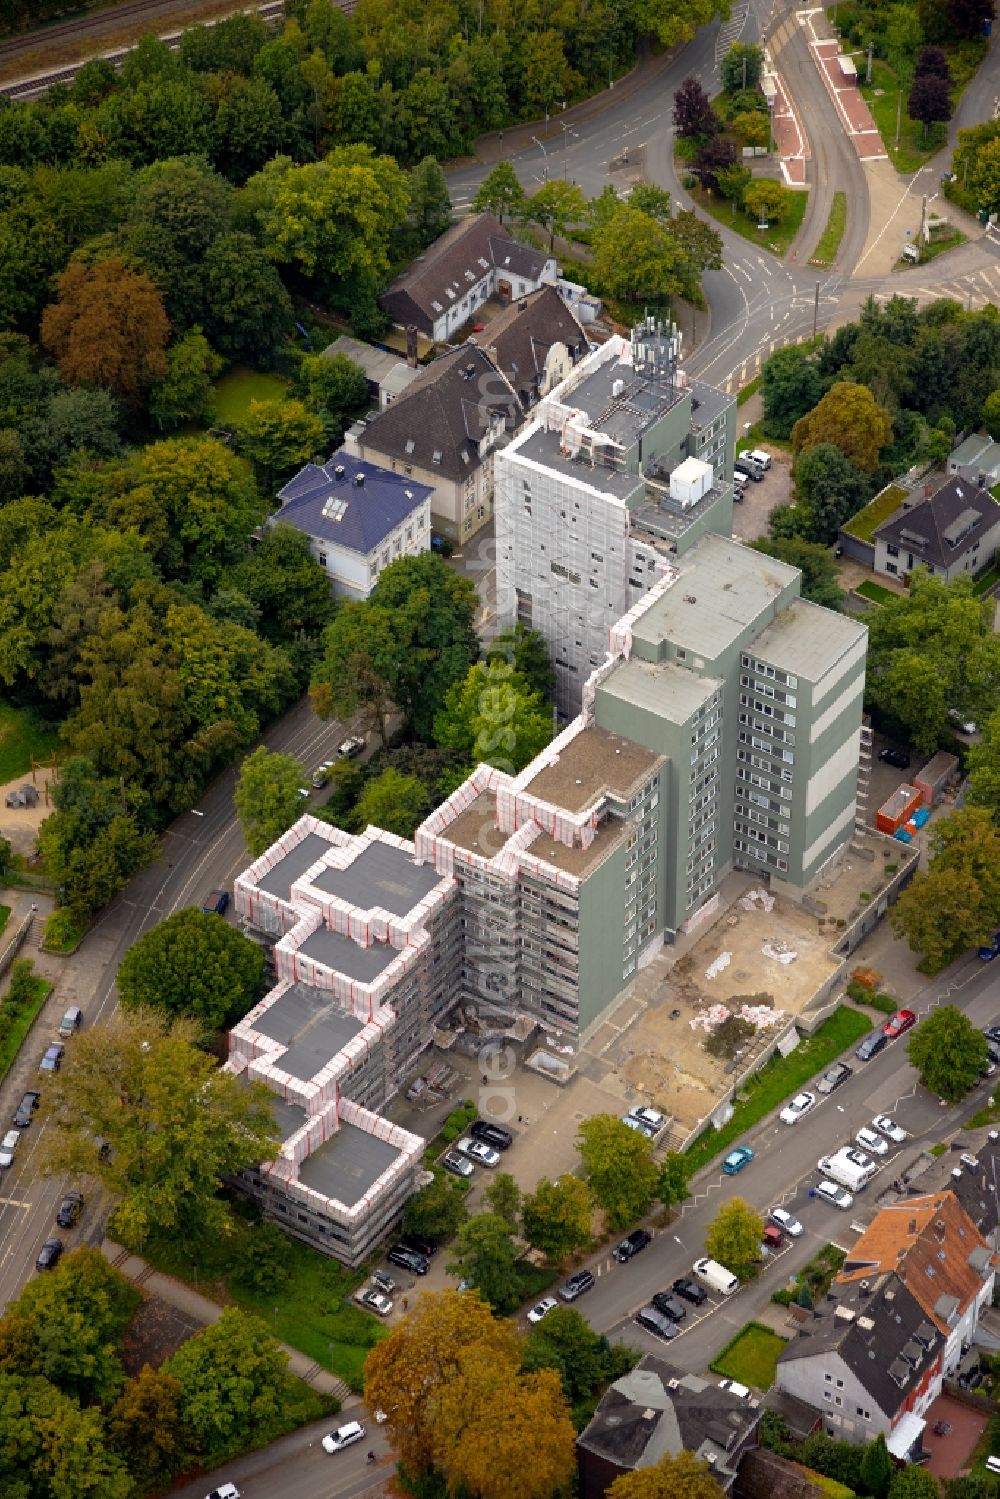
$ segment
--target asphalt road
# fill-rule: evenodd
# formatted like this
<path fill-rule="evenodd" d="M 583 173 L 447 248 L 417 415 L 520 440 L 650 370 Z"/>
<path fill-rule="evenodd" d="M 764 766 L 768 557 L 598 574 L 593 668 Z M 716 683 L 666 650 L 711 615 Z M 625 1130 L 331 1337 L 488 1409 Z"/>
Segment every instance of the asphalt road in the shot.
<path fill-rule="evenodd" d="M 193 810 L 180 816 L 164 834 L 162 855 L 118 896 L 86 938 L 70 963 L 78 976 L 76 993 L 88 1026 L 108 1016 L 114 1008 L 117 969 L 125 952 L 145 931 L 181 907 L 198 903 L 209 888 L 231 887 L 234 876 L 250 861 L 232 802 L 236 771 L 231 769 L 218 776 Z M 0 1302 L 4 1304 L 15 1298 L 30 1275 L 41 1243 L 55 1231 L 54 1216 L 65 1185 L 60 1179 L 42 1179 L 34 1171 L 46 1126 L 38 1122 L 22 1134 L 14 1164 L 0 1182 Z M 309 774 L 320 761 L 332 758 L 350 726 L 319 720 L 304 697 L 263 736 L 265 745 L 296 756 Z M 37 1086 L 37 1060 L 47 1041 L 47 1030 L 56 1024 L 68 1001 L 58 986 L 13 1069 L 0 1087 L 0 1122 L 10 1119 L 25 1088 Z M 93 1192 L 75 1230 L 59 1232 L 68 1249 L 84 1242 L 101 1242 L 106 1204 Z"/>
<path fill-rule="evenodd" d="M 356 1408 L 340 1417 L 308 1426 L 259 1450 L 231 1462 L 204 1479 L 197 1480 L 171 1492 L 170 1499 L 204 1499 L 210 1484 L 217 1486 L 224 1481 L 236 1483 L 242 1499 L 374 1499 L 384 1493 L 386 1482 L 395 1473 L 395 1462 L 380 1429 Z M 362 1419 L 368 1432 L 362 1441 L 336 1454 L 326 1454 L 320 1444 L 322 1437 L 341 1420 Z M 367 1463 L 367 1451 L 375 1451 L 379 1462 L 371 1466 Z"/>

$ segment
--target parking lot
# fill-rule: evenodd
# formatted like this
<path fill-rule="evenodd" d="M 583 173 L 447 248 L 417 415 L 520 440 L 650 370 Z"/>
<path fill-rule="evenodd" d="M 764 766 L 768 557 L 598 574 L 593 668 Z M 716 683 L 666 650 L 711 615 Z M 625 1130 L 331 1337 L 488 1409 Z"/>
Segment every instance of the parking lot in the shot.
<path fill-rule="evenodd" d="M 771 453 L 772 464 L 761 482 L 750 481 L 744 488 L 742 501 L 733 506 L 733 535 L 738 541 L 749 542 L 767 536 L 770 513 L 778 506 L 791 502 L 793 486 L 791 467 L 792 458 L 789 452 L 769 445 L 764 441 L 753 444 Z"/>

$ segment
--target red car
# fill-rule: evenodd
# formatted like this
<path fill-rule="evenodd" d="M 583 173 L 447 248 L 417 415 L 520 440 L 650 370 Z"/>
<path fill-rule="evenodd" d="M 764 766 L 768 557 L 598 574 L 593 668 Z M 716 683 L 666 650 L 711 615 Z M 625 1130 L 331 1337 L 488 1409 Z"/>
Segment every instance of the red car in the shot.
<path fill-rule="evenodd" d="M 917 1019 L 916 1014 L 910 1009 L 901 1009 L 883 1026 L 884 1034 L 890 1040 L 899 1037 L 914 1025 Z"/>

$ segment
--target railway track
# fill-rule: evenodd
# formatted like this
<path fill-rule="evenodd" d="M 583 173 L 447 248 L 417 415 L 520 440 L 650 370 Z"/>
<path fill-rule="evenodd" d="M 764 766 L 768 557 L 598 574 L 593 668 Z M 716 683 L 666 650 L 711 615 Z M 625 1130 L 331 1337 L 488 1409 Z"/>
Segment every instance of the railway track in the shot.
<path fill-rule="evenodd" d="M 106 30 L 109 18 L 118 23 L 127 23 L 148 17 L 153 30 L 158 19 L 168 22 L 174 6 L 166 7 L 155 0 L 127 0 L 112 11 L 104 10 L 38 32 L 20 35 L 0 42 L 0 63 L 32 48 L 36 49 L 48 41 L 60 44 L 93 34 L 97 37 Z M 133 46 L 129 45 L 103 50 L 96 50 L 87 57 L 0 86 L 0 93 L 15 102 L 26 101 L 39 96 L 58 83 L 70 83 L 86 60 L 101 56 L 117 67 Z M 232 13 L 249 12 L 259 14 L 266 22 L 276 22 L 283 14 L 284 0 L 263 0 L 258 5 L 234 6 Z M 184 29 L 196 23 L 188 20 L 184 26 L 174 31 L 157 33 L 168 46 L 177 48 Z M 211 27 L 227 17 L 217 15 L 200 23 Z"/>

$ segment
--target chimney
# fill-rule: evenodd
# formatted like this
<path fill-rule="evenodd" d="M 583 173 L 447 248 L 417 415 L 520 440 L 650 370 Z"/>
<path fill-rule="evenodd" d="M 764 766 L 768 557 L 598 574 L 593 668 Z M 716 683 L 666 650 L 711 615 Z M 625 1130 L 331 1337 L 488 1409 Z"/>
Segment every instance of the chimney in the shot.
<path fill-rule="evenodd" d="M 358 471 L 355 476 L 355 485 L 358 487 L 363 487 L 365 482 L 365 475 L 363 471 Z"/>
<path fill-rule="evenodd" d="M 413 369 L 417 369 L 417 353 L 418 349 L 417 336 L 417 327 L 410 323 L 405 329 L 406 339 L 406 357 L 408 366 Z"/>

